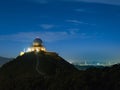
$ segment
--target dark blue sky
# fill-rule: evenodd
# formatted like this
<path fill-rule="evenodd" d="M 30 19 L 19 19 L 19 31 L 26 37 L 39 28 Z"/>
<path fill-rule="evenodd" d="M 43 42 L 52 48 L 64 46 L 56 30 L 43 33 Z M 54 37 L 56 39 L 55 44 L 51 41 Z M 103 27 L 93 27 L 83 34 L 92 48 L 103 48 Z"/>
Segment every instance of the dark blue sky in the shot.
<path fill-rule="evenodd" d="M 45 47 L 46 47 L 48 51 L 53 51 L 57 52 L 62 56 L 67 59 L 72 59 L 72 60 L 84 53 L 119 53 L 120 47 L 119 49 L 120 43 L 120 1 L 116 0 L 1 0 L 0 3 L 0 56 L 2 56 L 13 57 L 18 55 L 20 51 L 29 46 L 34 38 L 39 36 L 39 37 L 43 39 Z"/>

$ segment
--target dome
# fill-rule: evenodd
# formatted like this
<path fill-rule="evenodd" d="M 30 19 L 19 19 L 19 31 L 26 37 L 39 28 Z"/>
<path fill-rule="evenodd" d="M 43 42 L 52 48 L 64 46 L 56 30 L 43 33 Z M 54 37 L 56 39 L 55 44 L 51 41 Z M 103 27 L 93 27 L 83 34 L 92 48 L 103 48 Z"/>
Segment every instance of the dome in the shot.
<path fill-rule="evenodd" d="M 40 38 L 36 38 L 33 42 L 33 45 L 37 46 L 38 45 L 42 45 L 43 42 L 42 41 Z"/>
<path fill-rule="evenodd" d="M 34 41 L 34 43 L 38 43 L 42 44 L 42 40 L 39 38 L 35 38 L 37 39 L 34 39 L 33 43 Z"/>

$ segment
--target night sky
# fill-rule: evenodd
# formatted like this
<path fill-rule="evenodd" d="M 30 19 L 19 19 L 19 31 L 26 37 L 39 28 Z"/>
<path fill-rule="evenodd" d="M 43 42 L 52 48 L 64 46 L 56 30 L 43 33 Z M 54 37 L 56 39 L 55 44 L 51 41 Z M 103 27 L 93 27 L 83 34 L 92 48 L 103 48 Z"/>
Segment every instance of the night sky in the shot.
<path fill-rule="evenodd" d="M 119 54 L 120 52 L 120 1 L 118 0 L 0 0 L 0 56 L 11 57 L 15 57 L 20 54 L 18 53 L 21 51 L 25 48 L 29 47 L 31 44 L 34 38 L 39 37 L 44 41 L 44 45 L 47 49 L 49 51 L 53 51 L 59 53 L 59 55 L 68 60 L 74 60 L 78 59 L 80 55 L 82 55 L 86 53 L 92 53 L 113 54 Z"/>

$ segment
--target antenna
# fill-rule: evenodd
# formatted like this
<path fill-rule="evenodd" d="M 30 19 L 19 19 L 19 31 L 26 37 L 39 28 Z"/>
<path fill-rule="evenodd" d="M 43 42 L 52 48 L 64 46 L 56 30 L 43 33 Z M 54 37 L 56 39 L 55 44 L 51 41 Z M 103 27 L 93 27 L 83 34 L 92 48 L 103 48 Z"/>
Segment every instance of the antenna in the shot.
<path fill-rule="evenodd" d="M 26 52 L 26 51 L 25 47 L 23 51 Z"/>

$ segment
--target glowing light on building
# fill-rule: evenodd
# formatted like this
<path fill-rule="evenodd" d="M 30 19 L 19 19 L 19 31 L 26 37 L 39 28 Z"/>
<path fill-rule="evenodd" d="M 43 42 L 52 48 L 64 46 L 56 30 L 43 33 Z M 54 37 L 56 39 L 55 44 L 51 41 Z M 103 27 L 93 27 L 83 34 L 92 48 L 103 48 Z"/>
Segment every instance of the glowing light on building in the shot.
<path fill-rule="evenodd" d="M 43 47 L 43 42 L 40 38 L 36 38 L 33 42 L 31 46 L 28 48 L 26 48 L 28 49 L 23 51 L 25 52 L 21 52 L 20 55 L 21 56 L 28 52 L 46 52 L 46 50 L 44 46 Z"/>
<path fill-rule="evenodd" d="M 22 52 L 21 51 L 20 56 L 24 55 L 24 52 Z"/>
<path fill-rule="evenodd" d="M 27 52 L 31 52 L 32 51 L 31 48 L 29 48 L 25 51 Z"/>

